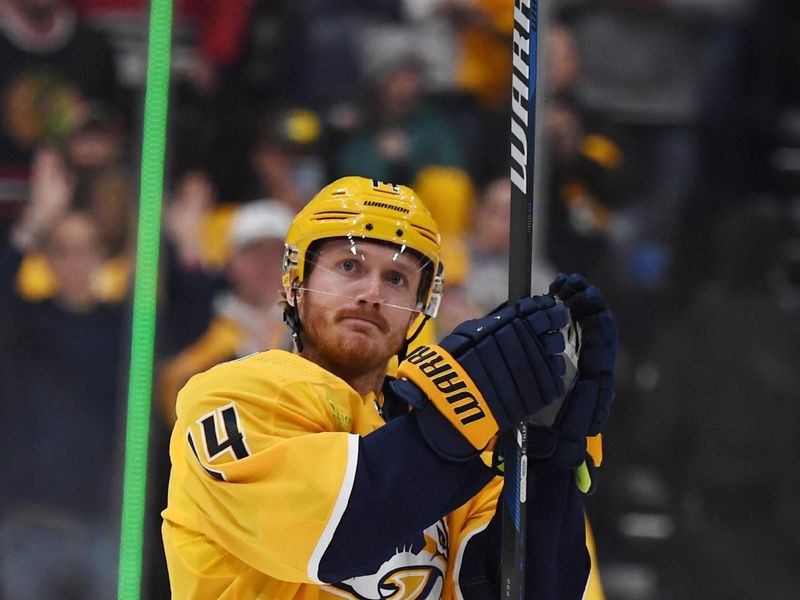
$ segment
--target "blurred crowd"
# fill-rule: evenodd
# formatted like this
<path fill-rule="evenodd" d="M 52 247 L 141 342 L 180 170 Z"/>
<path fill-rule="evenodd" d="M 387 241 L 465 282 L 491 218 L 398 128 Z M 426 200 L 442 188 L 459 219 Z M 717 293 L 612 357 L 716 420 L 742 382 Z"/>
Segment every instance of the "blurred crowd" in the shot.
<path fill-rule="evenodd" d="M 800 256 L 800 3 L 790 0 L 554 0 L 540 3 L 540 167 L 536 174 L 534 290 L 542 292 L 557 271 L 580 272 L 599 284 L 619 322 L 622 345 L 618 388 L 599 493 L 586 499 L 608 600 L 694 599 L 747 600 L 793 596 L 800 580 Z M 510 187 L 508 177 L 513 1 L 498 0 L 176 0 L 163 224 L 143 598 L 169 598 L 158 529 L 168 469 L 167 444 L 178 389 L 194 374 L 223 361 L 268 348 L 292 348 L 278 305 L 284 235 L 294 213 L 329 179 L 353 174 L 412 186 L 430 207 L 443 232 L 446 291 L 432 336 L 498 306 L 506 297 Z M 0 600 L 111 598 L 115 592 L 132 282 L 149 3 L 138 0 L 0 0 L 0 532 Z"/>

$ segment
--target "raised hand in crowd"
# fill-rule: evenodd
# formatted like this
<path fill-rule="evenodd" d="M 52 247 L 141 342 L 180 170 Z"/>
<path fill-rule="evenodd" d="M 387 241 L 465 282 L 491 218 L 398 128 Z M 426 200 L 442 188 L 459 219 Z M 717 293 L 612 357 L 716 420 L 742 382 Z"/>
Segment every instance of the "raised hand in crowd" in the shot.
<path fill-rule="evenodd" d="M 202 255 L 202 235 L 203 227 L 215 202 L 215 191 L 212 183 L 207 175 L 203 171 L 195 170 L 185 174 L 179 183 L 175 194 L 165 207 L 163 218 L 164 230 L 168 238 L 173 244 L 179 260 L 181 264 L 188 265 L 199 263 Z"/>
<path fill-rule="evenodd" d="M 69 171 L 60 152 L 53 147 L 44 147 L 37 152 L 33 160 L 30 184 L 30 197 L 28 205 L 11 233 L 11 241 L 16 250 L 24 253 L 35 247 L 41 238 L 56 221 L 70 206 L 75 186 L 75 178 Z"/>

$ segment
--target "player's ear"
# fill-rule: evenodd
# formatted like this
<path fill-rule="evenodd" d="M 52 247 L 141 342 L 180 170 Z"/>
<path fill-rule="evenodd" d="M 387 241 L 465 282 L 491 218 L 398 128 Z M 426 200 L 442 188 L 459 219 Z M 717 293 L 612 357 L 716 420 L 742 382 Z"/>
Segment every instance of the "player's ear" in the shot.
<path fill-rule="evenodd" d="M 298 287 L 296 282 L 294 282 L 290 285 L 284 284 L 283 289 L 283 295 L 288 305 L 292 307 L 296 307 L 296 299 L 302 296 L 302 290 Z"/>

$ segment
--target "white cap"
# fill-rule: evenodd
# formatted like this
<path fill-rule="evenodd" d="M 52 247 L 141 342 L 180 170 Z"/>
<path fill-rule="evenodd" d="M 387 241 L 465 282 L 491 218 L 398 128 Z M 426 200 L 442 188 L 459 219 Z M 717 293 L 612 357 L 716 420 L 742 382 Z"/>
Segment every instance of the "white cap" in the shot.
<path fill-rule="evenodd" d="M 287 231 L 294 217 L 294 213 L 282 204 L 272 200 L 258 200 L 241 205 L 235 212 L 231 221 L 228 234 L 230 244 L 233 249 L 238 249 L 252 242 L 265 239 L 273 239 L 284 240 Z"/>

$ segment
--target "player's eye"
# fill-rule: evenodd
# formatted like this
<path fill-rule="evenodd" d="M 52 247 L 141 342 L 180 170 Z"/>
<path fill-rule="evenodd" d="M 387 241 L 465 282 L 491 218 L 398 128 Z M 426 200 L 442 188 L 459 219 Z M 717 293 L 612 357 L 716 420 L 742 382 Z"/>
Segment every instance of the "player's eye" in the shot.
<path fill-rule="evenodd" d="M 351 259 L 348 259 L 341 261 L 340 266 L 341 269 L 346 272 L 351 272 L 355 271 L 356 267 L 356 262 Z"/>
<path fill-rule="evenodd" d="M 405 283 L 406 279 L 403 275 L 397 272 L 392 272 L 387 275 L 387 281 L 390 285 L 395 286 L 401 286 Z"/>

